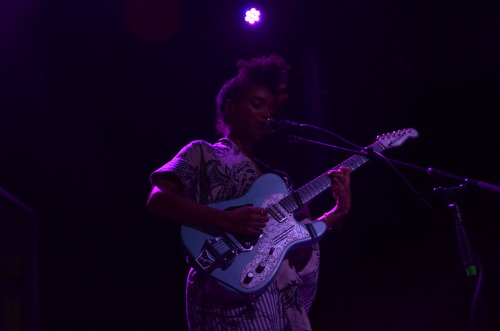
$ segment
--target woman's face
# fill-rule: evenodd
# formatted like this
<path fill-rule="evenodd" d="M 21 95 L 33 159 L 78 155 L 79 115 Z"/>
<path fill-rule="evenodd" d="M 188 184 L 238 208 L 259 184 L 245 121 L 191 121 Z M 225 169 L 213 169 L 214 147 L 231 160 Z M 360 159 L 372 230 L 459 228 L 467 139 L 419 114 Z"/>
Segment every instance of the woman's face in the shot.
<path fill-rule="evenodd" d="M 229 125 L 231 134 L 236 136 L 240 139 L 246 140 L 250 142 L 254 142 L 263 138 L 267 133 L 265 124 L 265 120 L 271 117 L 275 111 L 275 100 L 274 96 L 268 88 L 264 86 L 253 86 L 241 92 L 239 96 L 233 100 L 229 100 L 226 107 L 228 112 Z"/>

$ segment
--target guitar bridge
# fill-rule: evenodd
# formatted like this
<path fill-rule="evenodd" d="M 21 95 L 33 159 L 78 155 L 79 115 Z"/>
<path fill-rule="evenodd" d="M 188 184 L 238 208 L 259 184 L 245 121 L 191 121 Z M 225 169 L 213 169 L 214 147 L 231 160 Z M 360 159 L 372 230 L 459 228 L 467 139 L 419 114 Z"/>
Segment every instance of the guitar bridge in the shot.
<path fill-rule="evenodd" d="M 203 246 L 200 254 L 195 260 L 196 264 L 204 271 L 209 271 L 218 267 L 225 269 L 230 266 L 235 256 L 244 251 L 250 251 L 253 247 L 249 242 L 245 242 L 245 247 L 232 235 L 227 233 L 222 236 L 207 240 Z"/>

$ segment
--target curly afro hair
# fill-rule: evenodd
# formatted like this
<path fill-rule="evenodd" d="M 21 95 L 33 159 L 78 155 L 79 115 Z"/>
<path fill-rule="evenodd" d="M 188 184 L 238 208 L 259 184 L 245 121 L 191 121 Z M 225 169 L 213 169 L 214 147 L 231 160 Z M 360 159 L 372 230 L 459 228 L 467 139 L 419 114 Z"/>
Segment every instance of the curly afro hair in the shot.
<path fill-rule="evenodd" d="M 228 123 L 227 112 L 225 107 L 228 100 L 237 98 L 242 91 L 253 86 L 266 86 L 275 95 L 287 85 L 288 75 L 290 68 L 285 62 L 283 58 L 277 55 L 272 55 L 244 60 L 241 59 L 237 62 L 238 74 L 224 84 L 217 95 L 216 104 L 216 127 L 217 133 L 224 137 L 228 132 Z"/>

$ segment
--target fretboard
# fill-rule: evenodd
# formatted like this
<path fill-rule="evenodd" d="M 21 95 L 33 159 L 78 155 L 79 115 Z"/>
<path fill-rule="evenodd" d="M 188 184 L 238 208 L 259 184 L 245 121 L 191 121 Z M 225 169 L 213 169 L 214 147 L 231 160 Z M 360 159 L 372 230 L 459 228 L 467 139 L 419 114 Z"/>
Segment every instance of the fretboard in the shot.
<path fill-rule="evenodd" d="M 300 207 L 308 203 L 331 186 L 331 180 L 328 174 L 329 170 L 284 198 L 279 203 L 289 213 L 296 211 Z M 337 170 L 344 166 L 349 168 L 352 172 L 370 160 L 370 159 L 361 155 L 354 155 L 332 168 L 331 170 Z M 376 152 L 382 152 L 385 148 L 378 141 L 368 147 L 371 148 Z"/>

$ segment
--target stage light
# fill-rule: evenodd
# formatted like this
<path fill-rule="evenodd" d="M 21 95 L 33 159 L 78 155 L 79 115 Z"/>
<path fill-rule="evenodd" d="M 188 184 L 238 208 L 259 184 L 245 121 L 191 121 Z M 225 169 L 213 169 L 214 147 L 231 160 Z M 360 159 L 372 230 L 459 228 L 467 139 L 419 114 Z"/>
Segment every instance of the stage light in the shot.
<path fill-rule="evenodd" d="M 260 11 L 255 8 L 251 8 L 251 9 L 246 11 L 245 21 L 252 25 L 259 21 L 260 19 Z"/>

